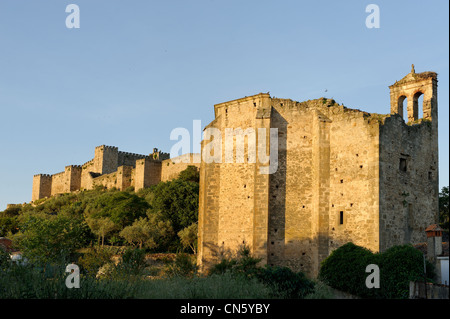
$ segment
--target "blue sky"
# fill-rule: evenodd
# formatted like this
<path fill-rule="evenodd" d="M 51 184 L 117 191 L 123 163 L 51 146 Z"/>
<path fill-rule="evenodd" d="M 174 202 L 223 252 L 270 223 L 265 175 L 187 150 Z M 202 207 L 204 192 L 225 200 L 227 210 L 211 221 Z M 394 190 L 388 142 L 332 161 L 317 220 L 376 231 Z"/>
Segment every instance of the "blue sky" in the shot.
<path fill-rule="evenodd" d="M 0 9 L 0 210 L 5 209 L 7 203 L 23 203 L 31 200 L 33 174 L 61 172 L 67 164 L 81 164 L 93 158 L 95 146 L 104 144 L 117 146 L 124 151 L 147 154 L 155 147 L 168 153 L 175 142 L 170 140 L 170 132 L 178 126 L 191 130 L 193 119 L 201 120 L 204 128 L 213 118 L 213 104 L 268 91 L 273 96 L 301 101 L 327 96 L 349 107 L 377 113 L 390 113 L 389 86 L 410 72 L 411 64 L 415 64 L 416 72 L 433 71 L 438 72 L 439 92 L 440 187 L 448 185 L 449 149 L 449 33 L 448 0 L 419 1 L 282 1 L 187 0 L 182 1 L 46 0 L 1 0 Z M 80 29 L 66 29 L 66 6 L 73 3 L 80 7 Z M 365 7 L 372 2 L 380 7 L 380 28 L 367 29 Z"/>

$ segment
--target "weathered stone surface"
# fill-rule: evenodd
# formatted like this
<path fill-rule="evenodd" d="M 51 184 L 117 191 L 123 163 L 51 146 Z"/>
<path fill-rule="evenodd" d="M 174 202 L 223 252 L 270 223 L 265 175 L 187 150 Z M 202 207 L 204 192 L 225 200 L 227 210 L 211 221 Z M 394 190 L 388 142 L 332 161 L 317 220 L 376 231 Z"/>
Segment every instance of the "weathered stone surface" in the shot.
<path fill-rule="evenodd" d="M 317 275 L 321 261 L 335 249 L 350 241 L 376 252 L 397 244 L 424 242 L 424 227 L 436 221 L 438 209 L 437 85 L 435 72 L 407 75 L 403 80 L 391 86 L 391 114 L 381 115 L 350 109 L 324 98 L 303 102 L 274 98 L 264 93 L 215 105 L 215 119 L 206 128 L 217 128 L 222 134 L 222 152 L 224 152 L 227 129 L 278 128 L 278 170 L 272 175 L 259 174 L 260 163 L 237 163 L 235 153 L 232 162 L 212 163 L 201 162 L 198 263 L 204 271 L 221 253 L 237 251 L 242 244 L 247 244 L 255 255 L 266 264 L 288 266 L 297 271 L 301 270 L 313 276 Z M 404 94 L 416 101 L 419 94 L 424 94 L 423 119 L 419 119 L 416 113 L 410 115 L 407 125 L 400 116 L 399 101 Z M 417 104 L 408 105 L 408 113 L 416 112 Z M 406 158 L 406 172 L 402 171 L 400 160 Z M 247 159 L 249 145 L 247 137 L 245 147 Z M 202 151 L 209 141 L 202 141 Z M 236 136 L 232 145 L 236 148 Z"/>
<path fill-rule="evenodd" d="M 132 186 L 137 190 L 154 185 L 161 181 L 167 181 L 178 177 L 178 174 L 190 164 L 200 168 L 199 154 L 187 154 L 173 159 L 169 159 L 169 154 L 163 153 L 155 149 L 149 156 L 119 151 L 117 147 L 101 145 L 95 148 L 95 154 L 93 159 L 80 166 L 73 165 L 65 167 L 65 171 L 52 175 L 39 174 L 34 176 L 33 181 L 32 201 L 64 193 L 68 193 L 81 190 L 89 190 L 96 186 L 101 185 L 109 189 L 114 188 L 122 190 Z M 182 162 L 187 157 L 192 163 Z"/>

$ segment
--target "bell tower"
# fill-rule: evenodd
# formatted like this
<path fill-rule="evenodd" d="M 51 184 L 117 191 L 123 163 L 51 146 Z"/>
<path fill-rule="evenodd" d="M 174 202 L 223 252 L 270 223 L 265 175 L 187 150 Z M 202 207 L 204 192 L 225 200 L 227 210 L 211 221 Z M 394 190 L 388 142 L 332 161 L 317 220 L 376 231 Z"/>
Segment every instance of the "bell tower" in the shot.
<path fill-rule="evenodd" d="M 390 89 L 390 94 L 391 114 L 398 114 L 403 117 L 404 113 L 403 105 L 405 98 L 407 101 L 407 105 L 406 109 L 408 122 L 414 122 L 420 120 L 433 121 L 433 127 L 437 127 L 437 74 L 434 72 L 429 72 L 415 73 L 414 63 L 412 66 L 411 72 L 402 79 L 389 87 Z M 422 105 L 423 115 L 419 113 L 419 109 L 418 100 L 423 94 L 423 107 Z"/>

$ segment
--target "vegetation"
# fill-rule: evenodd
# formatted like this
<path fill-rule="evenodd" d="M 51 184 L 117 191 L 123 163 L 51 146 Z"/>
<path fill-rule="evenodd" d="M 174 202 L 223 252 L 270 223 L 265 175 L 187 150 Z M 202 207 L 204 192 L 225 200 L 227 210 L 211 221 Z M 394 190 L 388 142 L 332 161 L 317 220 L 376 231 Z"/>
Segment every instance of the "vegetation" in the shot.
<path fill-rule="evenodd" d="M 12 239 L 16 247 L 30 260 L 36 261 L 37 256 L 43 257 L 45 261 L 61 255 L 60 250 L 65 250 L 65 258 L 72 254 L 79 248 L 96 245 L 129 245 L 147 249 L 151 252 L 171 252 L 196 250 L 196 235 L 193 234 L 198 217 L 198 170 L 192 166 L 180 173 L 180 178 L 136 192 L 132 187 L 122 192 L 116 189 L 106 190 L 99 186 L 92 190 L 60 195 L 31 204 L 13 206 L 0 213 L 0 237 L 7 237 Z"/>
<path fill-rule="evenodd" d="M 0 237 L 12 238 L 15 248 L 20 249 L 26 263 L 13 262 L 9 254 L 0 249 L 0 298 L 240 298 L 333 298 L 333 292 L 330 287 L 365 298 L 406 298 L 408 294 L 408 284 L 410 280 L 423 279 L 423 255 L 411 246 L 395 246 L 381 254 L 375 254 L 364 248 L 349 243 L 334 251 L 322 264 L 318 281 L 313 281 L 300 272 L 295 272 L 286 267 L 260 266 L 260 260 L 251 255 L 249 247 L 244 246 L 231 257 L 223 257 L 213 266 L 208 274 L 199 274 L 196 263 L 198 220 L 198 169 L 189 166 L 178 179 L 135 192 L 133 188 L 121 191 L 115 189 L 109 190 L 98 187 L 92 190 L 62 195 L 31 204 L 12 206 L 0 213 Z M 80 267 L 80 289 L 68 289 L 65 285 L 67 264 L 72 262 Z M 379 265 L 381 277 L 380 289 L 369 289 L 364 285 L 368 275 L 365 271 L 367 264 Z M 440 206 L 441 226 L 448 225 L 448 186 L 440 193 Z M 432 265 L 427 263 L 427 278 L 434 278 Z"/>
<path fill-rule="evenodd" d="M 351 243 L 347 243 L 334 251 L 322 263 L 319 275 L 319 279 L 334 288 L 364 298 L 386 298 L 403 299 L 408 298 L 409 288 L 409 281 L 423 280 L 424 274 L 424 262 L 422 253 L 410 245 L 394 246 L 382 253 L 374 253 L 364 248 Z M 366 273 L 366 267 L 371 264 L 375 264 L 379 267 L 380 279 L 380 288 L 374 289 L 367 288 L 365 282 L 370 273 Z M 427 271 L 426 276 L 429 282 L 435 277 L 433 265 L 427 261 L 426 266 Z"/>
<path fill-rule="evenodd" d="M 256 280 L 262 283 L 269 288 L 269 294 L 271 298 L 301 299 L 310 294 L 314 293 L 315 283 L 307 278 L 302 272 L 295 272 L 286 267 L 275 267 L 271 266 L 259 267 L 258 264 L 261 260 L 251 256 L 249 247 L 243 245 L 235 258 L 224 258 L 218 263 L 211 268 L 210 275 L 221 275 L 229 273 L 238 278 L 243 278 L 247 280 Z"/>

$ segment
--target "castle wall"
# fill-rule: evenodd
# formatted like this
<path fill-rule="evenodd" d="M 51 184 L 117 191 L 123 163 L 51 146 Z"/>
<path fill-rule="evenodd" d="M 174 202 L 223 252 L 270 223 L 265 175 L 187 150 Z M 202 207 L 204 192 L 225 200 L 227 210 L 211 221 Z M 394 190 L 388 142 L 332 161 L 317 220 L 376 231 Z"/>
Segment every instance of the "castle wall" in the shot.
<path fill-rule="evenodd" d="M 178 178 L 180 172 L 184 170 L 189 166 L 194 166 L 200 169 L 200 154 L 185 154 L 172 159 L 167 159 L 162 161 L 161 170 L 161 181 L 169 181 Z"/>
<path fill-rule="evenodd" d="M 222 254 L 228 255 L 234 253 L 243 245 L 248 246 L 256 257 L 261 258 L 263 262 L 267 262 L 268 209 L 269 201 L 269 175 L 263 175 L 259 174 L 260 165 L 250 158 L 256 154 L 249 150 L 249 143 L 259 141 L 257 134 L 257 127 L 267 128 L 266 139 L 269 140 L 270 118 L 270 102 L 268 94 L 260 95 L 220 104 L 215 106 L 216 119 L 206 129 L 219 129 L 221 142 L 211 155 L 219 155 L 218 159 L 221 163 L 206 163 L 203 158 L 200 168 L 199 237 L 198 263 L 207 268 L 210 263 Z M 241 133 L 235 132 L 230 144 L 234 146 L 231 158 L 226 158 L 226 128 L 237 129 L 242 129 Z M 237 158 L 237 138 L 244 140 L 243 161 Z M 202 153 L 212 147 L 214 138 L 202 142 Z M 248 128 L 255 129 L 256 140 L 244 132 Z M 264 109 L 267 116 L 257 116 Z M 267 150 L 271 144 L 266 143 Z"/>
<path fill-rule="evenodd" d="M 391 116 L 386 119 L 380 131 L 380 223 L 381 249 L 384 250 L 393 245 L 409 243 L 419 243 L 425 241 L 424 229 L 429 225 L 438 222 L 439 203 L 438 158 L 437 74 L 433 72 L 415 73 L 413 64 L 411 72 L 402 79 L 389 87 L 391 99 Z M 406 97 L 408 103 L 406 108 L 408 123 L 403 120 L 404 110 L 403 104 Z M 423 95 L 422 115 L 419 111 L 418 98 Z"/>
<path fill-rule="evenodd" d="M 119 151 L 118 154 L 118 160 L 117 165 L 120 166 L 124 166 L 122 165 L 135 167 L 136 163 L 137 160 L 146 158 L 148 156 L 132 153 Z"/>
<path fill-rule="evenodd" d="M 330 207 L 329 222 L 329 252 L 350 241 L 357 245 L 363 246 L 375 252 L 379 251 L 379 142 L 379 127 L 380 123 L 378 115 L 370 116 L 366 113 L 360 112 L 346 112 L 332 117 L 330 133 L 330 192 L 329 203 Z"/>
<path fill-rule="evenodd" d="M 313 173 L 311 164 L 313 160 L 313 123 L 315 116 L 314 112 L 308 112 L 303 109 L 299 112 L 299 104 L 290 100 L 272 99 L 273 109 L 272 113 L 271 126 L 278 128 L 278 170 L 270 176 L 270 212 L 268 250 L 268 261 L 269 265 L 288 266 L 294 269 L 307 269 L 314 258 L 313 254 L 318 245 L 313 241 L 312 228 L 314 221 L 312 214 L 313 206 Z"/>
<path fill-rule="evenodd" d="M 91 173 L 98 174 L 100 174 L 96 172 L 94 159 L 93 159 L 82 165 L 81 177 L 80 188 L 82 190 L 88 190 L 93 188 L 93 178 Z"/>
<path fill-rule="evenodd" d="M 59 194 L 92 189 L 97 185 L 102 185 L 107 188 L 116 188 L 120 190 L 124 190 L 129 187 L 137 187 L 137 190 L 157 184 L 161 181 L 161 162 L 169 158 L 169 154 L 161 152 L 155 148 L 150 156 L 118 151 L 117 147 L 108 146 L 103 145 L 95 148 L 95 154 L 93 159 L 80 166 L 74 165 L 66 166 L 65 171 L 52 175 L 35 175 L 33 181 L 32 200 L 34 200 Z M 168 159 L 164 175 L 164 180 L 167 181 L 178 177 L 179 173 L 190 165 L 200 166 L 200 163 L 179 163 L 178 160 L 182 160 L 186 158 L 193 162 L 198 160 L 198 154 L 187 154 L 175 159 L 175 164 Z"/>
<path fill-rule="evenodd" d="M 93 187 L 101 185 L 108 189 L 117 188 L 118 188 L 118 184 L 117 179 L 118 172 L 117 171 L 112 173 L 106 174 L 93 178 Z"/>
<path fill-rule="evenodd" d="M 82 167 L 77 165 L 72 165 L 65 168 L 65 174 L 66 182 L 68 185 L 67 191 L 70 192 L 76 191 L 80 190 L 81 185 L 81 181 Z"/>
<path fill-rule="evenodd" d="M 303 271 L 311 275 L 317 275 L 320 263 L 334 249 L 350 241 L 375 251 L 379 250 L 378 223 L 378 188 L 379 116 L 345 108 L 330 100 L 320 99 L 301 103 L 285 99 L 272 99 L 264 94 L 215 105 L 216 119 L 208 126 L 219 128 L 223 133 L 226 128 L 236 128 L 261 127 L 278 129 L 278 170 L 273 174 L 260 174 L 258 164 L 240 163 L 201 164 L 200 202 L 199 211 L 199 264 L 206 265 L 215 254 L 209 247 L 215 247 L 219 252 L 236 251 L 244 242 L 250 246 L 254 255 L 267 264 L 288 266 L 297 271 Z M 223 149 L 225 139 L 223 134 L 222 139 Z M 206 144 L 202 142 L 202 152 Z"/>
<path fill-rule="evenodd" d="M 52 180 L 52 179 L 51 175 L 43 174 L 37 174 L 39 175 L 34 175 L 33 179 L 32 194 L 32 201 L 35 201 L 42 198 L 49 197 L 51 196 Z"/>
<path fill-rule="evenodd" d="M 116 171 L 118 166 L 119 155 L 118 148 L 116 147 L 102 145 L 95 148 L 94 165 L 94 172 L 102 174 L 108 174 Z"/>
<path fill-rule="evenodd" d="M 120 166 L 117 171 L 117 188 L 120 190 L 124 190 L 128 188 L 129 187 L 134 186 L 132 175 L 133 174 L 134 174 L 133 166 Z"/>
<path fill-rule="evenodd" d="M 327 257 L 332 250 L 347 242 L 351 241 L 376 251 L 378 250 L 377 223 L 378 202 L 377 197 L 377 170 L 378 146 L 377 139 L 378 121 L 370 123 L 361 111 L 346 109 L 342 106 L 332 105 L 331 100 L 317 100 L 300 103 L 289 100 L 271 99 L 275 110 L 272 114 L 272 126 L 279 128 L 279 170 L 270 176 L 270 215 L 268 263 L 274 265 L 287 265 L 293 269 L 315 275 L 322 260 Z M 340 214 L 342 210 L 345 222 L 340 225 Z"/>
<path fill-rule="evenodd" d="M 68 188 L 69 186 L 67 182 L 66 176 L 66 172 L 65 171 L 52 175 L 52 179 L 51 194 L 53 196 L 58 194 L 62 194 L 68 192 Z"/>
<path fill-rule="evenodd" d="M 136 160 L 136 166 L 134 176 L 134 182 L 135 192 L 143 188 L 149 187 L 155 185 L 161 181 L 161 161 L 156 161 L 147 157 L 147 158 L 143 159 Z"/>
<path fill-rule="evenodd" d="M 438 219 L 438 196 L 439 192 L 438 175 L 438 148 L 436 132 L 431 122 L 425 122 L 413 125 L 406 125 L 400 116 L 396 115 L 386 119 L 381 129 L 380 168 L 380 213 L 381 251 L 393 245 L 398 245 L 408 243 L 418 243 L 426 241 L 424 229 L 429 225 L 435 223 Z"/>

